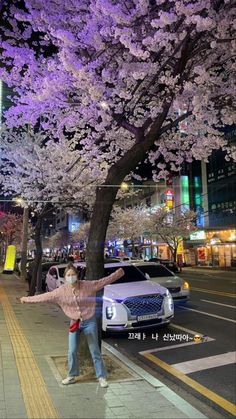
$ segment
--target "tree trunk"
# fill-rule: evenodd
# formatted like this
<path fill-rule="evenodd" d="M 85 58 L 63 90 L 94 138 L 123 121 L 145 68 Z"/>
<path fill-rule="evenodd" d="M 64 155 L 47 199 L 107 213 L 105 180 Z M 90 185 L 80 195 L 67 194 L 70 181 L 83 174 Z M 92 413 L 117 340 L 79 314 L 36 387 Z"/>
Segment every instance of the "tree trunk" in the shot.
<path fill-rule="evenodd" d="M 28 227 L 29 213 L 29 209 L 28 207 L 24 207 L 23 218 L 23 227 L 22 234 L 21 253 L 21 279 L 26 279 L 26 272 L 27 256 L 27 252 L 28 232 Z"/>
<path fill-rule="evenodd" d="M 173 250 L 173 258 L 175 263 L 177 263 L 177 248 L 176 246 Z"/>
<path fill-rule="evenodd" d="M 135 257 L 135 244 L 133 239 L 132 242 L 132 257 Z"/>
<path fill-rule="evenodd" d="M 86 275 L 88 280 L 95 280 L 104 277 L 104 250 L 106 233 L 112 208 L 118 188 L 119 187 L 106 188 L 98 187 L 96 191 L 96 199 L 93 211 L 90 227 L 89 237 L 86 255 L 86 259 L 87 271 Z M 102 330 L 102 302 L 103 290 L 96 294 L 97 296 L 96 313 L 98 328 L 98 337 L 99 345 L 101 348 Z"/>
<path fill-rule="evenodd" d="M 34 265 L 33 269 L 32 276 L 29 293 L 30 296 L 34 295 L 37 287 L 37 291 L 40 291 L 42 287 L 40 287 L 41 277 L 39 282 L 38 274 L 42 259 L 42 252 L 43 254 L 42 247 L 41 235 L 42 219 L 42 215 L 41 213 L 38 217 L 35 228 L 35 239 L 34 237 L 36 249 Z"/>
<path fill-rule="evenodd" d="M 162 112 L 153 124 L 146 136 L 145 137 L 144 129 L 136 129 L 136 141 L 131 149 L 130 149 L 122 156 L 120 160 L 112 165 L 108 172 L 107 177 L 104 183 L 105 186 L 96 187 L 96 196 L 90 226 L 88 244 L 86 254 L 86 275 L 89 280 L 95 280 L 102 277 L 104 274 L 104 255 L 105 239 L 111 211 L 114 203 L 119 186 L 124 179 L 130 172 L 136 168 L 137 164 L 144 160 L 148 151 L 158 139 L 158 138 L 161 133 L 161 127 L 168 113 L 171 103 L 172 102 L 166 104 Z M 99 342 L 101 345 L 101 316 L 98 323 Z M 101 310 L 102 300 L 100 300 L 99 306 L 99 310 Z"/>
<path fill-rule="evenodd" d="M 86 275 L 89 280 L 95 280 L 102 277 L 104 274 L 104 250 L 106 233 L 112 208 L 118 189 L 118 187 L 112 185 L 109 187 L 98 187 L 96 191 L 96 198 L 90 225 L 89 237 L 86 254 L 87 273 Z"/>

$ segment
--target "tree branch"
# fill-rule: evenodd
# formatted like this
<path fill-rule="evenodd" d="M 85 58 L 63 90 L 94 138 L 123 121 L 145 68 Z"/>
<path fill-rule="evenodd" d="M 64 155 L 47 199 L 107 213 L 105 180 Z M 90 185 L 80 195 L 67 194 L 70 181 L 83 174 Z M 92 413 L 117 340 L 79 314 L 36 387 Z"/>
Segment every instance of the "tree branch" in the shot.
<path fill-rule="evenodd" d="M 161 134 L 162 134 L 171 129 L 174 127 L 176 127 L 181 121 L 186 119 L 186 118 L 192 114 L 192 111 L 189 111 L 180 116 L 176 119 L 170 123 L 164 126 L 161 130 Z"/>

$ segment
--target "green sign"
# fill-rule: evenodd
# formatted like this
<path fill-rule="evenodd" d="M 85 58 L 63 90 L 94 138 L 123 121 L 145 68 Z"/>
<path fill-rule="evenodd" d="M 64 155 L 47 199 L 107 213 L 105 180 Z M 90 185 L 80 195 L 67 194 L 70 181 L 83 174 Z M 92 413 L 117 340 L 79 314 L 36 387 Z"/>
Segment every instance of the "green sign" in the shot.
<path fill-rule="evenodd" d="M 200 231 L 197 231 L 191 234 L 190 236 L 190 240 L 205 240 L 206 238 L 206 234 L 204 230 Z"/>

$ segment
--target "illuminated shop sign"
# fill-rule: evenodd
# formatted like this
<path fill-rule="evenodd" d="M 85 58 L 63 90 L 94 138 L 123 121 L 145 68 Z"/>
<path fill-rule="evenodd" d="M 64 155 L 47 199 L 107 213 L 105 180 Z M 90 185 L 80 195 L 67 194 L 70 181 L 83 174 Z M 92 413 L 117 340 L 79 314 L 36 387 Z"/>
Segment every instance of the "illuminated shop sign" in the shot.
<path fill-rule="evenodd" d="M 191 234 L 190 236 L 190 240 L 205 240 L 206 238 L 206 234 L 204 230 L 200 231 L 198 231 Z"/>
<path fill-rule="evenodd" d="M 173 208 L 174 194 L 174 193 L 172 189 L 167 189 L 165 193 L 166 201 L 166 206 L 169 208 Z"/>
<path fill-rule="evenodd" d="M 190 206 L 189 191 L 189 181 L 188 176 L 184 175 L 186 176 L 181 176 L 181 205 L 183 210 L 189 210 Z"/>
<path fill-rule="evenodd" d="M 196 212 L 197 217 L 196 222 L 197 220 L 197 226 L 199 227 L 203 227 L 204 225 L 204 211 L 202 205 L 202 188 L 200 176 L 195 176 L 193 180 L 194 190 L 194 204 Z"/>

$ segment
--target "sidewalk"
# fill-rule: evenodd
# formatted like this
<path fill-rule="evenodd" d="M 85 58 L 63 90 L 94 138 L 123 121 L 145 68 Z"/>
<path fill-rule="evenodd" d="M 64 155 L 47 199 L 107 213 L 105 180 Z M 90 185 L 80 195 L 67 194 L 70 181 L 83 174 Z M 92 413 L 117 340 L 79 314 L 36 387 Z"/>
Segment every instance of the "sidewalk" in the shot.
<path fill-rule="evenodd" d="M 108 353 L 112 350 L 111 356 L 116 357 L 124 366 L 129 373 L 129 379 L 109 381 L 109 389 L 101 389 L 97 382 L 86 382 L 65 386 L 61 385 L 61 377 L 58 370 L 53 362 L 53 357 L 66 357 L 67 350 L 68 321 L 58 306 L 46 304 L 23 305 L 16 298 L 27 294 L 26 285 L 14 275 L 0 275 L 0 280 L 0 419 L 33 418 L 37 419 L 60 418 L 64 419 L 73 418 L 156 418 L 182 418 L 205 418 L 205 416 L 158 380 L 130 361 L 116 350 L 105 344 L 102 350 Z"/>

